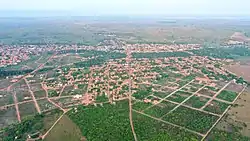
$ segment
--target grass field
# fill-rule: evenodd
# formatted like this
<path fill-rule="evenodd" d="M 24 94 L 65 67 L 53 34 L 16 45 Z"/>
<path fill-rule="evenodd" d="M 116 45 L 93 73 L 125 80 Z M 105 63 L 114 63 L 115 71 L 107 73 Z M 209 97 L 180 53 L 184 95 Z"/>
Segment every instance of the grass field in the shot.
<path fill-rule="evenodd" d="M 192 96 L 190 99 L 185 102 L 185 104 L 191 106 L 195 108 L 200 108 L 206 104 L 206 102 L 210 99 L 200 96 Z"/>
<path fill-rule="evenodd" d="M 226 110 L 229 105 L 229 104 L 224 103 L 216 100 L 213 100 L 210 105 L 207 106 L 203 109 L 206 111 L 212 112 L 217 114 L 221 114 Z"/>
<path fill-rule="evenodd" d="M 249 141 L 250 139 L 250 138 L 240 135 L 242 134 L 236 133 L 231 133 L 216 129 L 214 130 L 213 130 L 207 138 L 208 141 Z"/>
<path fill-rule="evenodd" d="M 81 141 L 82 138 L 80 129 L 66 116 L 64 115 L 56 125 L 46 137 L 44 140 L 45 141 L 77 141 Z"/>
<path fill-rule="evenodd" d="M 27 102 L 29 103 L 19 104 L 19 109 L 21 118 L 23 119 L 27 117 L 28 116 L 32 116 L 36 114 L 37 114 L 36 108 L 35 107 L 34 102 Z"/>
<path fill-rule="evenodd" d="M 2 129 L 2 128 L 11 124 L 17 122 L 16 111 L 15 107 L 13 105 L 12 107 L 8 107 L 10 108 L 4 110 L 0 110 L 0 116 L 1 114 L 0 119 L 0 129 Z"/>
<path fill-rule="evenodd" d="M 224 90 L 217 96 L 217 98 L 231 102 L 233 102 L 236 97 L 237 97 L 237 93 L 235 92 Z"/>

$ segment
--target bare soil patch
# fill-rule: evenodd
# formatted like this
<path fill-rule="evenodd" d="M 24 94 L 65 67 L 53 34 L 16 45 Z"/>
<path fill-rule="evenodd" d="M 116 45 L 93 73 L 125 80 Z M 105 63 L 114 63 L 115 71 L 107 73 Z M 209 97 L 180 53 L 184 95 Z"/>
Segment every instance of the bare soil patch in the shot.
<path fill-rule="evenodd" d="M 226 116 L 222 119 L 217 126 L 217 128 L 228 132 L 238 132 L 243 135 L 246 136 L 250 137 L 250 93 L 246 91 L 239 97 L 235 103 L 235 105 L 231 107 Z"/>
<path fill-rule="evenodd" d="M 235 64 L 237 65 L 232 65 L 226 66 L 227 69 L 232 72 L 239 76 L 241 76 L 246 80 L 250 82 L 250 65 L 241 65 Z"/>
<path fill-rule="evenodd" d="M 249 42 L 250 40 L 250 38 L 246 37 L 247 36 L 240 32 L 235 32 L 231 37 L 232 40 L 236 41 L 245 42 Z"/>

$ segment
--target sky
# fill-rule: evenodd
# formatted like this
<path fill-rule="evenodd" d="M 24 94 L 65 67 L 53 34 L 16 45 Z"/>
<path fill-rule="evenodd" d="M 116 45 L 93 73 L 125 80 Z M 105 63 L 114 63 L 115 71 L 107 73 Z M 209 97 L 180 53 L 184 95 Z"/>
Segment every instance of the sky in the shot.
<path fill-rule="evenodd" d="M 250 15 L 250 0 L 0 0 L 0 16 L 17 15 L 35 15 L 41 13 L 49 16 L 54 15 L 81 16 L 89 16 L 116 15 L 230 15 Z"/>

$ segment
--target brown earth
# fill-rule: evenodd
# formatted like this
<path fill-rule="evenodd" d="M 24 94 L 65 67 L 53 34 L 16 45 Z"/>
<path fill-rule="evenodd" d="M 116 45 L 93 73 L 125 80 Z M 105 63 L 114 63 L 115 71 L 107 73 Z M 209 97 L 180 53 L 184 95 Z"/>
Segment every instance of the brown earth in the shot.
<path fill-rule="evenodd" d="M 239 32 L 235 32 L 231 37 L 232 40 L 236 41 L 245 42 L 249 42 L 250 40 L 250 38 L 246 37 L 243 33 Z"/>
<path fill-rule="evenodd" d="M 226 66 L 227 69 L 233 73 L 234 73 L 238 76 L 241 76 L 246 80 L 250 82 L 250 65 L 244 65 L 234 64 L 236 65 L 232 65 Z"/>
<path fill-rule="evenodd" d="M 235 105 L 231 107 L 227 114 L 219 123 L 216 127 L 216 128 L 227 131 L 228 132 L 238 132 L 245 136 L 249 136 L 250 138 L 250 93 L 246 91 L 236 100 Z"/>

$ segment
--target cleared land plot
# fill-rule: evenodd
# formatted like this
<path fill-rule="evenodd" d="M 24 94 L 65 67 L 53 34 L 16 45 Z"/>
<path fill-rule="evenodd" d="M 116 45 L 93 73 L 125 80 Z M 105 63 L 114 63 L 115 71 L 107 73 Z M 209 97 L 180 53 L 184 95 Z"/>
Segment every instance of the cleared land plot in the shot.
<path fill-rule="evenodd" d="M 77 113 L 73 110 L 69 112 L 69 116 L 80 128 L 84 137 L 88 140 L 92 140 L 96 141 L 103 140 L 115 141 L 120 140 L 134 140 L 129 122 L 129 116 L 128 102 L 123 101 L 113 105 L 107 104 L 102 107 L 94 107 L 87 109 L 85 107 L 81 106 L 77 108 Z M 199 140 L 201 137 L 169 125 L 155 120 L 140 114 L 133 112 L 133 120 L 135 131 L 137 134 L 138 140 L 147 140 L 151 141 L 170 140 L 177 141 L 181 140 L 188 141 L 192 139 L 195 140 Z"/>
<path fill-rule="evenodd" d="M 0 82 L 0 89 L 6 88 L 6 86 L 8 86 L 13 83 L 10 82 L 11 79 L 1 79 Z"/>
<path fill-rule="evenodd" d="M 18 101 L 19 102 L 30 100 L 32 99 L 31 96 L 30 91 L 29 93 L 28 87 L 21 87 L 23 88 L 18 88 L 13 90 L 17 93 L 16 94 Z"/>
<path fill-rule="evenodd" d="M 248 65 L 232 65 L 225 67 L 230 71 L 238 75 L 239 76 L 241 76 L 246 80 L 250 82 L 250 73 L 249 69 L 250 71 L 250 66 Z"/>
<path fill-rule="evenodd" d="M 43 123 L 43 127 L 40 131 L 43 133 L 47 132 L 58 118 L 62 115 L 62 111 L 59 110 L 59 109 L 55 109 L 44 113 L 42 114 L 45 115 L 42 122 Z"/>
<path fill-rule="evenodd" d="M 41 99 L 43 100 L 37 100 L 37 102 L 42 112 L 53 109 L 57 108 L 46 99 Z"/>
<path fill-rule="evenodd" d="M 244 87 L 243 85 L 239 85 L 234 83 L 230 83 L 229 86 L 226 87 L 225 90 L 236 92 L 238 93 L 242 91 Z"/>
<path fill-rule="evenodd" d="M 232 132 L 228 132 L 216 129 L 212 130 L 212 131 L 206 139 L 208 141 L 249 141 L 250 139 L 250 138 L 242 135 L 238 133 Z"/>
<path fill-rule="evenodd" d="M 45 90 L 40 90 L 38 91 L 33 91 L 33 93 L 36 99 L 37 98 L 42 98 L 46 96 L 46 94 Z"/>
<path fill-rule="evenodd" d="M 163 98 L 169 95 L 170 93 L 171 95 L 172 90 L 168 90 L 170 91 L 155 91 L 154 90 L 153 95 L 158 97 Z"/>
<path fill-rule="evenodd" d="M 218 117 L 201 112 L 200 111 L 192 110 L 189 109 L 181 106 L 171 113 L 163 117 L 163 120 L 165 120 L 178 125 L 183 126 L 189 129 L 202 133 L 206 133 L 208 130 L 215 122 L 218 118 Z"/>
<path fill-rule="evenodd" d="M 33 102 L 30 102 L 26 103 L 17 105 L 19 106 L 19 110 L 21 118 L 22 119 L 23 119 L 28 116 L 35 115 L 37 112 Z"/>
<path fill-rule="evenodd" d="M 216 81 L 215 83 L 217 88 L 221 89 L 222 88 L 229 82 L 221 81 Z"/>
<path fill-rule="evenodd" d="M 81 139 L 82 138 L 80 129 L 66 116 L 64 115 L 56 125 L 46 137 L 44 140 L 47 141 L 64 141 L 62 140 L 69 141 L 80 141 Z"/>
<path fill-rule="evenodd" d="M 209 102 L 209 98 L 204 97 L 195 95 L 193 96 L 183 104 L 196 108 L 200 108 L 205 105 L 208 100 Z"/>
<path fill-rule="evenodd" d="M 210 112 L 217 114 L 221 114 L 226 110 L 229 105 L 229 104 L 224 103 L 216 100 L 213 100 L 210 104 L 205 107 L 204 110 Z"/>
<path fill-rule="evenodd" d="M 62 93 L 62 96 L 72 95 L 74 93 L 72 91 L 74 90 L 74 86 L 72 85 L 69 85 L 65 86 L 65 87 Z"/>
<path fill-rule="evenodd" d="M 161 103 L 160 103 L 156 105 L 155 106 L 148 109 L 143 112 L 145 113 L 158 118 L 162 117 L 164 115 L 174 108 L 174 107 L 177 105 L 172 103 L 167 102 Z"/>
<path fill-rule="evenodd" d="M 249 138 L 248 140 L 250 140 L 250 94 L 246 91 L 245 92 L 241 94 L 239 98 L 236 100 L 235 104 L 231 107 L 227 113 L 227 115 L 223 117 L 223 119 L 217 124 L 216 129 L 221 130 L 228 136 L 231 134 L 236 134 L 233 136 L 231 136 L 233 140 L 234 139 L 238 136 L 236 135 L 248 136 Z"/>
<path fill-rule="evenodd" d="M 36 91 L 38 91 L 43 90 L 43 89 L 40 83 L 36 84 L 31 84 L 30 87 L 33 92 Z"/>
<path fill-rule="evenodd" d="M 238 94 L 236 92 L 224 90 L 217 96 L 218 99 L 227 100 L 225 101 L 233 102 L 235 98 L 236 98 Z"/>
<path fill-rule="evenodd" d="M 188 92 L 178 91 L 166 99 L 174 102 L 182 103 L 181 102 L 183 101 L 192 94 Z"/>
<path fill-rule="evenodd" d="M 13 95 L 10 93 L 6 91 L 0 91 L 0 106 L 8 105 L 9 104 L 13 104 L 14 103 L 13 99 Z"/>
<path fill-rule="evenodd" d="M 71 106 L 79 104 L 80 100 L 72 100 L 72 98 L 70 97 L 66 98 L 61 98 L 53 100 L 53 101 L 61 106 L 61 107 L 66 108 L 70 106 Z"/>
<path fill-rule="evenodd" d="M 27 78 L 28 81 L 30 85 L 40 83 L 42 82 L 42 80 L 39 75 L 35 75 L 32 77 Z"/>
<path fill-rule="evenodd" d="M 188 85 L 180 90 L 190 92 L 192 93 L 195 92 L 200 88 L 197 88 L 191 85 Z"/>
<path fill-rule="evenodd" d="M 215 95 L 217 91 L 218 91 L 220 90 L 214 87 L 206 86 L 203 88 L 203 89 L 198 92 L 200 94 L 212 97 L 213 96 Z"/>
<path fill-rule="evenodd" d="M 8 109 L 1 109 L 0 112 L 0 129 L 13 123 L 17 122 L 16 111 L 15 107 L 13 106 L 11 107 L 6 108 Z"/>
<path fill-rule="evenodd" d="M 73 55 L 69 55 L 65 56 L 56 56 L 58 57 L 53 59 L 45 65 L 50 66 L 54 66 L 52 67 L 56 66 L 55 67 L 68 64 L 74 63 L 80 61 L 81 61 L 81 57 Z"/>

